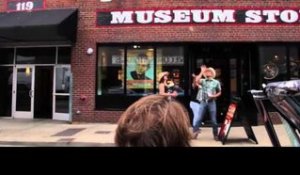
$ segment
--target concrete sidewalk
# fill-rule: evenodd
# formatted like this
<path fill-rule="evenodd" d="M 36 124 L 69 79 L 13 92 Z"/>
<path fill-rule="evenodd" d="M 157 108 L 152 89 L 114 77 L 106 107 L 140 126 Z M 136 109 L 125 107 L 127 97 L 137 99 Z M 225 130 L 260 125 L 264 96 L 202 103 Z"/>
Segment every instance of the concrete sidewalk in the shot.
<path fill-rule="evenodd" d="M 0 146 L 11 146 L 15 147 L 20 146 L 40 147 L 49 146 L 62 146 L 85 147 L 109 147 L 114 146 L 114 140 L 115 130 L 117 126 L 116 124 L 100 123 L 69 123 L 57 121 L 41 119 L 28 120 L 22 119 L 0 118 Z M 192 140 L 191 145 L 194 147 L 270 147 L 272 146 L 264 126 L 254 126 L 253 129 L 259 144 L 257 144 L 247 139 L 247 136 L 243 127 L 232 127 L 228 136 L 228 140 L 224 145 L 220 142 L 214 140 L 212 134 L 212 129 L 209 127 L 204 127 L 196 140 Z M 280 138 L 282 146 L 291 146 L 290 142 L 282 125 L 276 125 L 275 129 Z"/>

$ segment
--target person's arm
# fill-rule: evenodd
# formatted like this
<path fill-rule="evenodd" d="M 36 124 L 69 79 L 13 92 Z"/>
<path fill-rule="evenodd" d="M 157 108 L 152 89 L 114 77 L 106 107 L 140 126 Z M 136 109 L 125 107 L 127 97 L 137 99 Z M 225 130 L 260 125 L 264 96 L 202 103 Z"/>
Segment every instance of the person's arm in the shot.
<path fill-rule="evenodd" d="M 197 86 L 196 81 L 196 75 L 194 74 L 192 74 L 192 87 L 194 90 Z"/>
<path fill-rule="evenodd" d="M 195 83 L 194 83 L 196 87 L 199 87 L 201 84 L 201 80 L 200 82 L 202 75 L 202 73 L 199 74 L 199 75 L 195 77 Z"/>
<path fill-rule="evenodd" d="M 194 82 L 195 86 L 199 87 L 201 85 L 201 81 L 200 81 L 206 69 L 206 67 L 207 66 L 203 65 L 201 66 L 201 70 L 199 74 L 195 77 L 195 81 Z"/>
<path fill-rule="evenodd" d="M 217 92 L 216 94 L 208 96 L 211 98 L 216 98 L 220 96 L 221 95 L 221 91 Z"/>
<path fill-rule="evenodd" d="M 173 93 L 169 93 L 167 92 L 166 94 L 165 90 L 165 86 L 164 83 L 160 83 L 159 86 L 159 95 L 167 96 L 171 96 L 176 97 L 178 95 L 176 91 L 172 92 Z"/>
<path fill-rule="evenodd" d="M 216 98 L 220 96 L 221 96 L 221 86 L 219 82 L 216 89 L 217 91 L 217 93 L 209 96 L 211 98 Z"/>
<path fill-rule="evenodd" d="M 164 95 L 165 96 L 169 94 L 165 92 L 165 87 L 164 83 L 160 83 L 159 86 L 159 95 Z"/>

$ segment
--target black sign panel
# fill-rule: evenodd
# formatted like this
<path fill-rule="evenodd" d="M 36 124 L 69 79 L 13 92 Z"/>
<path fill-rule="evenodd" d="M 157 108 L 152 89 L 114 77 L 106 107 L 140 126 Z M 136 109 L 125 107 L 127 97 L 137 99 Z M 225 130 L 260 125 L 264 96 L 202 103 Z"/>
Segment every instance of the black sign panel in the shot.
<path fill-rule="evenodd" d="M 228 108 L 228 110 L 224 121 L 222 125 L 218 135 L 220 140 L 223 142 L 224 142 L 224 141 L 227 137 L 233 120 L 236 114 L 237 104 L 238 103 L 231 103 Z"/>
<path fill-rule="evenodd" d="M 45 8 L 45 4 L 44 0 L 7 0 L 7 11 L 30 11 L 34 10 L 43 9 Z"/>
<path fill-rule="evenodd" d="M 230 104 L 224 121 L 219 132 L 218 136 L 220 140 L 224 144 L 227 139 L 230 129 L 232 125 L 232 122 L 236 116 L 239 110 L 241 112 L 242 110 L 244 113 L 244 106 L 240 98 L 235 98 Z M 246 117 L 242 117 L 240 123 L 243 126 L 249 140 L 251 140 L 258 144 L 257 140 L 250 124 L 248 119 Z M 238 107 L 239 108 L 241 109 L 238 110 Z"/>

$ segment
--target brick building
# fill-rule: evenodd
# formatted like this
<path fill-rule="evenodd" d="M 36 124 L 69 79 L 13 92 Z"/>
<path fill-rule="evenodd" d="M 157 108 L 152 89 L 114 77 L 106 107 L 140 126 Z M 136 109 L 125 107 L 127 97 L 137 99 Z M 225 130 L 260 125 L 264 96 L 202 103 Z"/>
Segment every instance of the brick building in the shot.
<path fill-rule="evenodd" d="M 62 1 L 50 0 L 0 0 L 0 116 L 5 116 L 19 118 L 50 118 L 56 120 L 63 120 L 97 122 L 116 122 L 124 109 L 141 97 L 148 94 L 157 93 L 157 74 L 162 71 L 170 71 L 181 95 L 177 98 L 188 107 L 188 103 L 192 95 L 191 86 L 191 73 L 199 73 L 199 66 L 203 64 L 214 67 L 217 72 L 217 77 L 222 83 L 222 97 L 218 101 L 218 119 L 222 121 L 230 99 L 234 96 L 244 97 L 246 103 L 248 89 L 258 89 L 263 82 L 282 80 L 298 79 L 300 75 L 299 62 L 300 49 L 299 45 L 300 37 L 300 1 L 296 0 L 292 1 L 274 0 L 265 1 L 243 0 L 207 0 L 203 1 L 195 0 L 164 0 L 160 1 L 140 0 L 113 0 L 106 2 L 99 0 L 66 0 Z M 140 65 L 145 67 L 147 79 L 140 80 L 133 75 Z M 139 61 L 139 56 L 147 57 L 147 62 Z"/>

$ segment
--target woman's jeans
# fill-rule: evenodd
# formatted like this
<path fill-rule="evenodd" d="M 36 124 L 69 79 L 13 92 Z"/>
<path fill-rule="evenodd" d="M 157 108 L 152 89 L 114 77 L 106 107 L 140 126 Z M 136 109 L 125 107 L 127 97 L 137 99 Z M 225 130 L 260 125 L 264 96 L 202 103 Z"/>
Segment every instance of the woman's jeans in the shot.
<path fill-rule="evenodd" d="M 216 101 L 214 100 L 207 102 L 202 102 L 199 104 L 198 105 L 198 111 L 196 107 L 195 109 L 195 104 L 193 104 L 193 109 L 192 106 L 192 102 L 190 105 L 193 110 L 193 116 L 194 114 L 193 123 L 193 132 L 195 132 L 199 131 L 199 128 L 201 124 L 206 110 L 210 111 L 209 112 L 209 114 L 213 127 L 213 135 L 216 136 L 218 135 L 218 128 L 216 116 L 217 109 L 216 108 Z M 193 103 L 195 103 L 194 101 Z"/>

